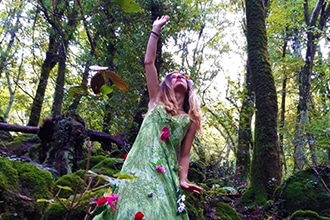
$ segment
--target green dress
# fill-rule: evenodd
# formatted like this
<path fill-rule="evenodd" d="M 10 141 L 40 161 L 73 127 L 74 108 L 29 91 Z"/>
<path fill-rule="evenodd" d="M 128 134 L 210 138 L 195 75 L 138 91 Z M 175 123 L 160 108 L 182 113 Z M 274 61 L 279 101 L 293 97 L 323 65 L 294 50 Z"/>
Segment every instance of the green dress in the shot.
<path fill-rule="evenodd" d="M 163 220 L 182 219 L 188 219 L 188 215 L 186 209 L 182 212 L 182 203 L 178 203 L 178 199 L 181 198 L 178 172 L 179 168 L 177 156 L 178 155 L 181 143 L 191 123 L 188 115 L 181 115 L 173 116 L 166 112 L 164 106 L 160 105 L 156 105 L 151 111 L 147 113 L 142 124 L 138 135 L 122 167 L 121 173 L 127 173 L 134 174 L 138 178 L 131 180 L 121 180 L 117 189 L 114 193 L 119 195 L 118 201 L 115 204 L 115 210 L 109 209 L 95 217 L 95 219 L 122 220 L 133 220 L 136 212 L 142 212 L 144 216 L 143 220 L 154 220 L 159 219 Z M 160 138 L 162 131 L 169 127 L 169 137 L 165 140 Z M 158 165 L 165 169 L 164 173 L 155 167 Z"/>

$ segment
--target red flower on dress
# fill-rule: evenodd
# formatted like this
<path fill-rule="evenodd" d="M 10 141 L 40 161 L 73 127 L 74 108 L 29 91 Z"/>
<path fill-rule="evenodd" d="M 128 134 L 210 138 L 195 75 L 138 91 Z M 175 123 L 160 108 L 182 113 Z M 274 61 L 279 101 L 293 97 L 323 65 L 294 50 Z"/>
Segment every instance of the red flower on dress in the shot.
<path fill-rule="evenodd" d="M 164 129 L 162 129 L 160 137 L 161 141 L 165 141 L 169 138 L 170 134 L 170 129 L 166 126 L 164 127 L 162 128 Z"/>
<path fill-rule="evenodd" d="M 142 220 L 144 216 L 143 212 L 140 212 L 140 211 L 136 213 L 134 219 L 135 220 Z"/>
<path fill-rule="evenodd" d="M 128 153 L 125 153 L 123 157 L 124 162 L 125 161 L 128 155 Z"/>
<path fill-rule="evenodd" d="M 101 206 L 107 203 L 108 203 L 108 205 L 112 208 L 110 209 L 115 210 L 115 204 L 118 200 L 119 196 L 118 194 L 112 194 L 111 190 L 110 189 L 103 195 L 105 196 L 101 198 L 97 198 L 96 204 L 97 206 Z"/>

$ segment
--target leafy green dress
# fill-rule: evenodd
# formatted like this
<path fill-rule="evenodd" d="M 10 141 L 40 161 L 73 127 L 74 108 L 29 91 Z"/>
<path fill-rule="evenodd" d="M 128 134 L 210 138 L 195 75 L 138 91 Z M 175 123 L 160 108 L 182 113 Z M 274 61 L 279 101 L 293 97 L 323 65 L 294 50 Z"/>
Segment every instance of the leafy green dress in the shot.
<path fill-rule="evenodd" d="M 188 115 L 181 115 L 173 116 L 166 112 L 164 106 L 160 105 L 156 105 L 151 111 L 146 114 L 135 142 L 126 159 L 122 168 L 121 173 L 125 173 L 134 174 L 138 178 L 131 180 L 121 180 L 117 189 L 114 193 L 119 195 L 118 200 L 115 204 L 115 210 L 108 208 L 93 219 L 124 220 L 133 220 L 135 216 L 144 215 L 143 220 L 156 220 L 188 219 L 188 215 L 185 209 L 184 200 L 182 196 L 179 183 L 178 171 L 179 169 L 177 155 L 178 155 L 181 143 L 190 125 L 190 119 Z M 161 133 L 169 129 L 169 135 L 166 140 L 166 134 L 161 138 Z"/>

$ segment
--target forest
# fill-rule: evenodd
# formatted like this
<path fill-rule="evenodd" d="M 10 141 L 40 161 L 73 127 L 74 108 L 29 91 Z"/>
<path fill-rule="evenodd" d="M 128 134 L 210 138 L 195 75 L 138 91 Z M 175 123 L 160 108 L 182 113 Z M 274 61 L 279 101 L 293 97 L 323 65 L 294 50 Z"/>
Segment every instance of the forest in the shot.
<path fill-rule="evenodd" d="M 169 15 L 170 21 L 163 29 L 158 42 L 156 65 L 160 79 L 173 70 L 184 71 L 193 82 L 203 114 L 202 130 L 197 135 L 192 146 L 188 179 L 204 188 L 202 194 L 187 194 L 187 211 L 191 220 L 212 220 L 293 219 L 330 220 L 330 3 L 326 0 L 210 0 L 206 1 L 146 0 L 0 0 L 0 219 L 89 220 L 113 204 L 98 205 L 96 199 L 105 196 L 117 181 L 135 179 L 134 175 L 120 173 L 121 167 L 136 137 L 148 107 L 148 94 L 143 60 L 153 21 L 159 16 Z"/>

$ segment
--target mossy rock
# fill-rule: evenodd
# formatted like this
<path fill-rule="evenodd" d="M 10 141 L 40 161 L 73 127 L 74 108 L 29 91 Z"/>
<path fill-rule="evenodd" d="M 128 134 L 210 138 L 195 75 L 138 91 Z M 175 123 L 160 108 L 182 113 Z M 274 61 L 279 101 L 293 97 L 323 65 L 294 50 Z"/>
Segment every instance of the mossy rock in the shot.
<path fill-rule="evenodd" d="M 60 198 L 67 198 L 71 196 L 75 193 L 82 193 L 86 186 L 85 180 L 80 177 L 82 176 L 79 176 L 79 173 L 74 173 L 70 174 L 67 174 L 61 177 L 55 182 L 56 188 L 56 190 L 60 190 L 60 193 L 56 192 Z"/>
<path fill-rule="evenodd" d="M 30 193 L 30 195 L 37 199 L 40 198 L 50 198 L 52 197 L 52 193 L 54 186 L 54 179 L 51 173 L 48 171 L 43 170 L 37 167 L 33 164 L 26 162 L 17 162 L 13 164 L 18 171 L 20 187 L 24 189 L 29 189 Z"/>
<path fill-rule="evenodd" d="M 241 219 L 235 210 L 229 204 L 222 202 L 220 202 L 218 206 L 216 208 L 216 216 L 217 216 L 222 220 L 239 220 Z"/>
<path fill-rule="evenodd" d="M 309 210 L 298 210 L 294 212 L 290 218 L 290 220 L 330 220 L 330 217 L 327 217 L 321 216 L 317 213 L 313 211 Z"/>
<path fill-rule="evenodd" d="M 0 206 L 1 219 L 5 220 L 18 219 L 42 219 L 43 211 L 46 207 L 46 204 L 36 202 L 40 198 L 44 198 L 48 199 L 52 197 L 53 183 L 53 177 L 49 172 L 38 168 L 33 164 L 27 162 L 15 161 L 11 161 L 6 158 L 0 158 L 0 180 L 1 184 L 0 197 L 0 201 L 3 201 Z"/>
<path fill-rule="evenodd" d="M 17 171 L 13 166 L 13 162 L 9 160 L 6 158 L 0 158 L 0 190 L 9 190 L 17 192 L 18 190 L 18 175 Z"/>
<path fill-rule="evenodd" d="M 330 166 L 320 166 L 307 169 L 296 173 L 291 176 L 276 190 L 275 195 L 275 203 L 278 204 L 278 208 L 280 211 L 279 215 L 282 217 L 286 217 L 298 210 L 310 210 L 325 216 L 330 216 L 330 195 L 328 191 L 330 187 Z"/>

